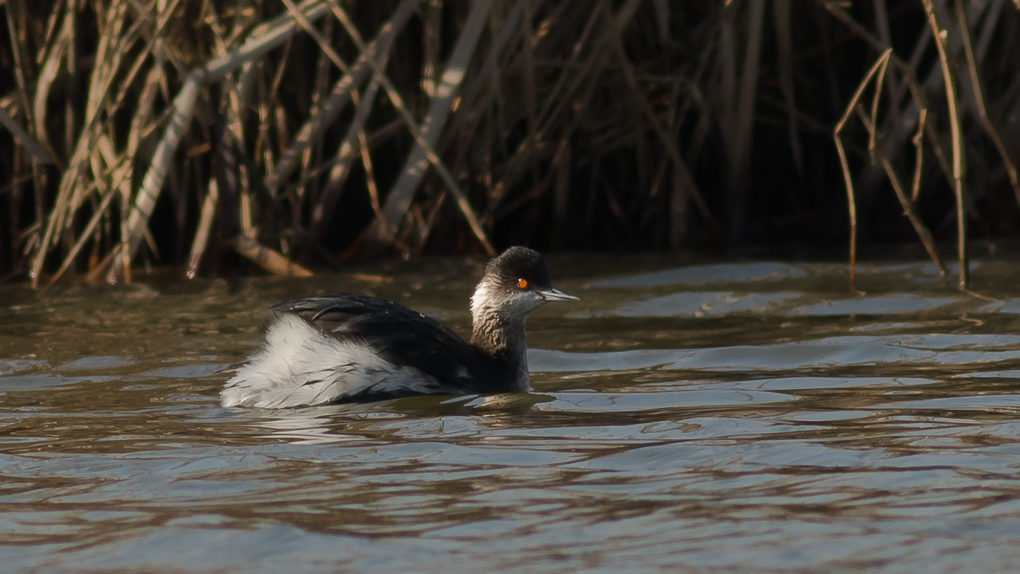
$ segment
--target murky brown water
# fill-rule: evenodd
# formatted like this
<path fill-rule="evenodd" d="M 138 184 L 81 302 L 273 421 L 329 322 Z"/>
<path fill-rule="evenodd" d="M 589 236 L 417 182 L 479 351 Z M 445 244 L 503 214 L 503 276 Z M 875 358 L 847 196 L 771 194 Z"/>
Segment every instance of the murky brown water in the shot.
<path fill-rule="evenodd" d="M 3 571 L 389 572 L 742 571 L 828 572 L 874 568 L 892 572 L 1012 572 L 1020 556 L 1020 275 L 1011 262 L 983 261 L 975 267 L 976 297 L 942 286 L 930 264 L 865 265 L 859 285 L 868 295 L 849 295 L 843 265 L 763 263 L 671 267 L 668 259 L 629 261 L 627 272 L 611 259 L 552 259 L 555 284 L 583 301 L 540 310 L 529 322 L 534 394 L 492 397 L 419 398 L 374 404 L 278 411 L 221 409 L 215 397 L 226 376 L 216 371 L 241 359 L 256 345 L 265 308 L 275 301 L 322 292 L 351 291 L 392 298 L 468 331 L 467 297 L 481 270 L 480 262 L 422 261 L 303 281 L 265 279 L 153 283 L 111 288 L 69 287 L 41 298 L 9 286 L 0 291 L 0 558 Z"/>

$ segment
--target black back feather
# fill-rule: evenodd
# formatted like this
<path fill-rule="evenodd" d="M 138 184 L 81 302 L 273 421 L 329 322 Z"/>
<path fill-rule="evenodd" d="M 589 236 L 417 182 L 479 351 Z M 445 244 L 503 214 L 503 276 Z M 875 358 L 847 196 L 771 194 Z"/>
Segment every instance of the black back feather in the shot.
<path fill-rule="evenodd" d="M 384 359 L 396 365 L 413 367 L 447 384 L 454 384 L 470 392 L 486 392 L 500 386 L 501 370 L 449 328 L 432 318 L 393 302 L 366 296 L 347 294 L 337 294 L 307 298 L 280 303 L 271 308 L 277 313 L 287 313 L 299 316 L 326 336 L 365 345 Z"/>

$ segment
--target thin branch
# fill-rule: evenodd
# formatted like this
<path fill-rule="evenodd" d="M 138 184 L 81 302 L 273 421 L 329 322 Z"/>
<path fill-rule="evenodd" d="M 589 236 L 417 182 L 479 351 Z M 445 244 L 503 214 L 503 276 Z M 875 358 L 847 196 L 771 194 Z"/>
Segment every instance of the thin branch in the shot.
<path fill-rule="evenodd" d="M 957 221 L 959 272 L 958 285 L 961 290 L 969 289 L 969 266 L 967 244 L 967 219 L 965 211 L 965 191 L 963 183 L 964 167 L 963 144 L 956 91 L 945 43 L 946 31 L 939 26 L 930 0 L 923 0 L 929 23 L 933 31 L 941 62 L 951 130 L 953 157 L 953 184 L 957 207 Z"/>
<path fill-rule="evenodd" d="M 850 223 L 850 267 L 849 271 L 851 291 L 856 291 L 855 284 L 856 254 L 857 220 L 855 192 L 846 154 L 840 136 L 841 132 L 850 116 L 854 111 L 864 91 L 873 77 L 884 71 L 892 53 L 892 48 L 885 50 L 860 83 L 844 113 L 834 129 L 833 135 L 838 154 L 840 158 L 847 193 Z M 880 81 L 876 83 L 875 89 L 880 91 L 881 83 Z"/>

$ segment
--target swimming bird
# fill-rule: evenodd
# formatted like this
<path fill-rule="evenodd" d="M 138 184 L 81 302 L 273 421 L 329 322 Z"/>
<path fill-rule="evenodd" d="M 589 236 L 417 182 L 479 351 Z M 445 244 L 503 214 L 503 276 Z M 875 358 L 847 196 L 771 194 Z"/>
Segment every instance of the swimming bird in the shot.
<path fill-rule="evenodd" d="M 546 263 L 538 252 L 517 245 L 490 261 L 471 298 L 472 334 L 470 344 L 437 320 L 395 303 L 362 295 L 342 294 L 313 297 L 275 304 L 263 347 L 235 370 L 220 394 L 223 407 L 285 408 L 351 402 L 364 402 L 428 394 L 483 394 L 530 390 L 524 325 L 529 314 L 546 302 L 578 301 L 575 297 L 552 288 Z"/>

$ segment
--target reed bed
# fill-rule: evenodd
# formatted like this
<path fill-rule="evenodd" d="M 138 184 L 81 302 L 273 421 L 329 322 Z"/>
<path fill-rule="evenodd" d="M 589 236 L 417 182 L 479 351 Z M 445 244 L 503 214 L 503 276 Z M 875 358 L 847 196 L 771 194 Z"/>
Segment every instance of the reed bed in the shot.
<path fill-rule="evenodd" d="M 996 239 L 1020 235 L 1020 0 L 829 1 L 751 0 L 688 4 L 661 0 L 380 0 L 372 3 L 343 0 L 54 0 L 5 0 L 0 59 L 0 172 L 0 272 L 45 286 L 71 270 L 95 280 L 130 281 L 135 266 L 182 265 L 187 275 L 230 272 L 254 264 L 279 275 L 306 275 L 349 259 L 445 252 L 488 252 L 515 242 L 547 249 L 664 249 L 787 242 L 849 243 L 852 265 L 858 243 L 918 238 L 942 271 L 938 241 L 956 240 L 960 287 L 967 287 L 967 238 Z"/>

